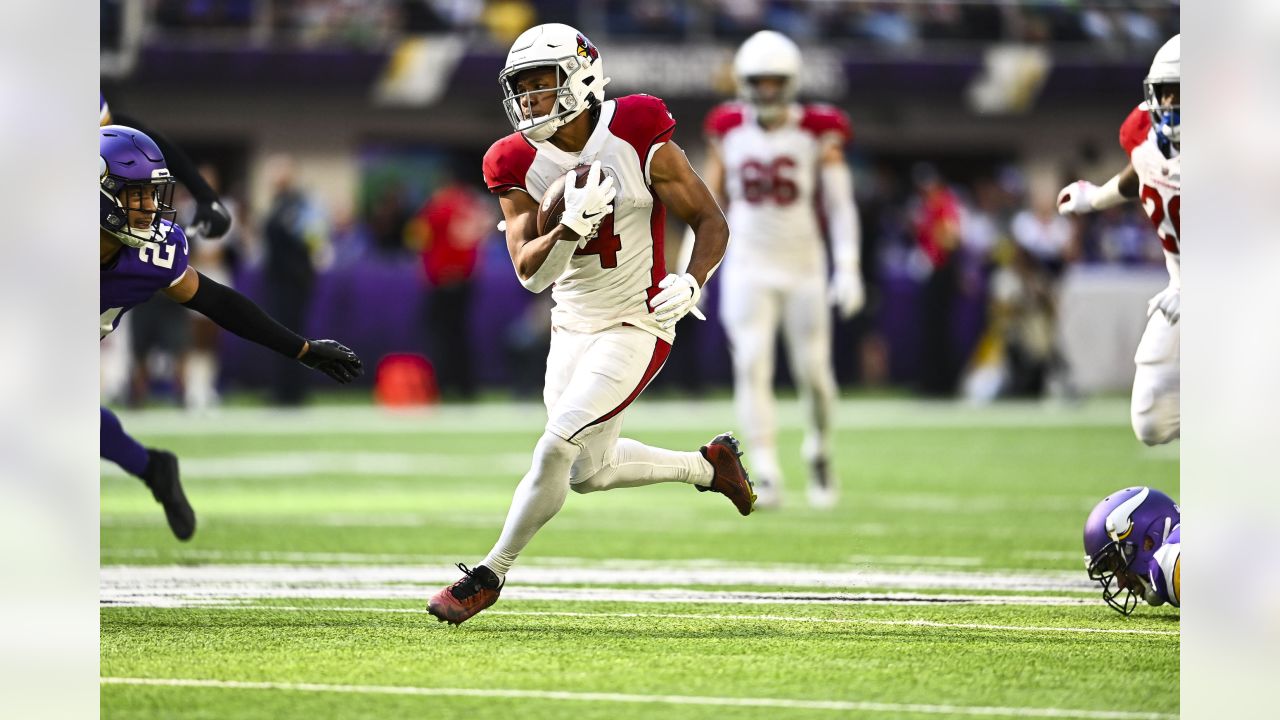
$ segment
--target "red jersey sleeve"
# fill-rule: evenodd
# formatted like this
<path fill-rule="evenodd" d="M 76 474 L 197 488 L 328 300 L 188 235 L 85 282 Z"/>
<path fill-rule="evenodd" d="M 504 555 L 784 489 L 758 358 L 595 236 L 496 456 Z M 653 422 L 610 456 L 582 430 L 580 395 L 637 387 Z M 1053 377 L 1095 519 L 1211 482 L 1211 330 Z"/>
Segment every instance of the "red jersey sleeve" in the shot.
<path fill-rule="evenodd" d="M 1131 154 L 1133 150 L 1147 140 L 1152 126 L 1150 116 L 1145 102 L 1136 107 L 1128 116 L 1120 128 L 1119 141 L 1126 154 Z"/>
<path fill-rule="evenodd" d="M 486 153 L 483 160 L 483 173 L 486 184 L 491 193 L 499 195 L 515 188 L 527 191 L 524 181 L 536 155 L 536 149 L 519 133 L 513 133 L 494 143 Z"/>
<path fill-rule="evenodd" d="M 802 128 L 816 136 L 821 137 L 834 133 L 842 145 L 848 143 L 852 138 L 852 129 L 848 116 L 841 110 L 831 105 L 819 104 L 813 104 L 804 106 L 804 111 L 800 124 Z"/>
<path fill-rule="evenodd" d="M 730 131 L 744 123 L 745 115 L 742 105 L 732 102 L 721 104 L 712 109 L 706 117 L 703 128 L 705 134 L 709 139 L 720 140 Z"/>
<path fill-rule="evenodd" d="M 611 133 L 632 145 L 638 154 L 642 167 L 646 165 L 650 151 L 655 145 L 669 141 L 673 135 L 676 123 L 673 116 L 660 98 L 644 94 L 637 94 L 617 98 L 614 114 L 610 122 L 609 129 Z"/>

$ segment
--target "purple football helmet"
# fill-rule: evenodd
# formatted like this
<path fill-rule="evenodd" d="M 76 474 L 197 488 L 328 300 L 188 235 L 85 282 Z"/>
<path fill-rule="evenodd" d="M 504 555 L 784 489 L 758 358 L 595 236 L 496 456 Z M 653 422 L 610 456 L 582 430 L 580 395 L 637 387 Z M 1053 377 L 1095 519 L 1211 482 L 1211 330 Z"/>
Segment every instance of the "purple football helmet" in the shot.
<path fill-rule="evenodd" d="M 133 248 L 161 242 L 169 227 L 162 220 L 172 222 L 177 213 L 171 202 L 176 181 L 170 174 L 161 151 L 155 142 L 143 132 L 126 126 L 110 125 L 100 127 L 100 228 Z"/>
<path fill-rule="evenodd" d="M 1085 563 L 1090 579 L 1099 582 L 1103 589 L 1103 598 L 1112 607 L 1126 616 L 1132 613 L 1145 592 L 1149 566 L 1156 551 L 1180 522 L 1180 510 L 1170 497 L 1149 487 L 1131 487 L 1113 493 L 1096 505 L 1086 520 L 1084 532 Z"/>

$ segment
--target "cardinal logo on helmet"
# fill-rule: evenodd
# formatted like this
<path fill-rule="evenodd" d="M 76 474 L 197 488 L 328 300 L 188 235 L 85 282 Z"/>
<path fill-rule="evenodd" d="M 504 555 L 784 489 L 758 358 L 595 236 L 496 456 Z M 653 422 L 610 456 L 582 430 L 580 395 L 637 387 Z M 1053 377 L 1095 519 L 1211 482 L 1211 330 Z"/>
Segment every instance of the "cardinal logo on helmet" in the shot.
<path fill-rule="evenodd" d="M 599 56 L 598 50 L 583 34 L 579 33 L 576 37 L 577 43 L 577 55 L 595 61 Z"/>

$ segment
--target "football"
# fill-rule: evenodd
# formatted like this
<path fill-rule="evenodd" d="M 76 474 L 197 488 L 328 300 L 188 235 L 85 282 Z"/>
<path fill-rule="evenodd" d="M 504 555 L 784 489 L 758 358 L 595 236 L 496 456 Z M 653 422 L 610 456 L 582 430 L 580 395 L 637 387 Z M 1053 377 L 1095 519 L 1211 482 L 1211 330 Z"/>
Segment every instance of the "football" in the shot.
<path fill-rule="evenodd" d="M 546 234 L 559 223 L 565 209 L 564 190 L 565 176 L 562 175 L 553 182 L 544 193 L 539 209 L 537 219 L 537 235 L 541 236 Z M 573 169 L 576 174 L 576 187 L 584 187 L 591 165 L 580 165 Z"/>

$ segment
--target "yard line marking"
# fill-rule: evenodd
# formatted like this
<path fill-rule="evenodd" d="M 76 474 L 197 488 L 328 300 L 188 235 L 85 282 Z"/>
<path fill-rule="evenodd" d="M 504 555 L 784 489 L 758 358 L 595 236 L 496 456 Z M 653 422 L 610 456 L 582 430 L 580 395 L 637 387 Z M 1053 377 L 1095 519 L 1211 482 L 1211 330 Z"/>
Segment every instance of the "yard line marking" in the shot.
<path fill-rule="evenodd" d="M 100 677 L 102 685 L 119 685 L 274 690 L 302 692 L 493 698 L 648 704 L 689 705 L 819 710 L 988 716 L 1075 718 L 1087 720 L 1163 720 L 1177 716 L 1168 714 L 1145 712 L 1085 710 L 1061 708 L 1009 707 L 885 703 L 881 702 L 768 698 L 745 698 L 673 695 L 649 695 L 506 689 L 451 688 L 375 685 L 347 685 L 312 683 L 216 680 L 208 679 Z"/>
<path fill-rule="evenodd" d="M 214 479 L 253 479 L 323 475 L 435 477 L 443 476 L 462 477 L 520 474 L 526 471 L 530 462 L 528 453 L 505 453 L 496 455 L 386 452 L 356 452 L 291 451 L 274 453 L 260 453 L 206 457 L 182 457 L 181 467 L 184 478 Z M 125 472 L 113 464 L 104 462 L 101 466 L 103 476 L 126 476 Z"/>
<path fill-rule="evenodd" d="M 585 561 L 580 564 L 548 566 L 527 565 L 516 568 L 509 576 L 517 585 L 646 586 L 672 587 L 707 586 L 765 586 L 800 589 L 827 594 L 843 589 L 870 588 L 1029 592 L 1094 592 L 1097 587 L 1079 572 L 1009 573 L 978 571 L 849 568 L 732 566 L 620 565 Z M 376 587 L 399 584 L 431 585 L 456 580 L 456 570 L 443 566 L 379 565 L 105 565 L 100 570 L 100 585 L 104 590 L 188 587 L 193 590 L 226 587 L 261 590 L 306 587 Z"/>
<path fill-rule="evenodd" d="M 896 620 L 869 618 L 839 618 L 761 614 L 757 615 L 742 614 L 599 612 L 490 610 L 483 614 L 489 616 L 643 619 L 711 620 L 778 622 L 916 627 L 921 628 L 1016 632 L 1121 635 L 1138 635 L 1180 637 L 1180 631 L 1133 628 L 1103 628 L 1040 626 L 1018 626 L 972 623 L 956 623 L 932 621 L 922 619 Z M 206 609 L 296 612 L 359 612 L 426 615 L 427 609 L 345 606 L 292 606 L 255 604 L 251 605 L 209 605 Z"/>
<path fill-rule="evenodd" d="M 307 435 L 327 433 L 348 435 L 400 433 L 404 434 L 463 435 L 497 432 L 527 434 L 531 447 L 541 429 L 546 410 L 541 403 L 510 403 L 442 406 L 418 411 L 392 411 L 376 407 L 322 406 L 297 410 L 262 408 L 225 408 L 207 416 L 194 416 L 182 410 L 153 409 L 142 412 L 124 410 L 118 414 L 134 433 L 161 436 L 196 435 Z M 1127 427 L 1128 403 L 1119 399 L 1094 399 L 1075 407 L 1047 402 L 1014 402 L 982 407 L 959 403 L 906 400 L 863 399 L 837 403 L 833 425 L 838 429 Z M 647 399 L 627 408 L 628 431 L 702 431 L 719 426 L 735 417 L 731 400 L 678 401 Z M 796 399 L 782 399 L 776 406 L 779 425 L 802 425 L 803 411 Z"/>

